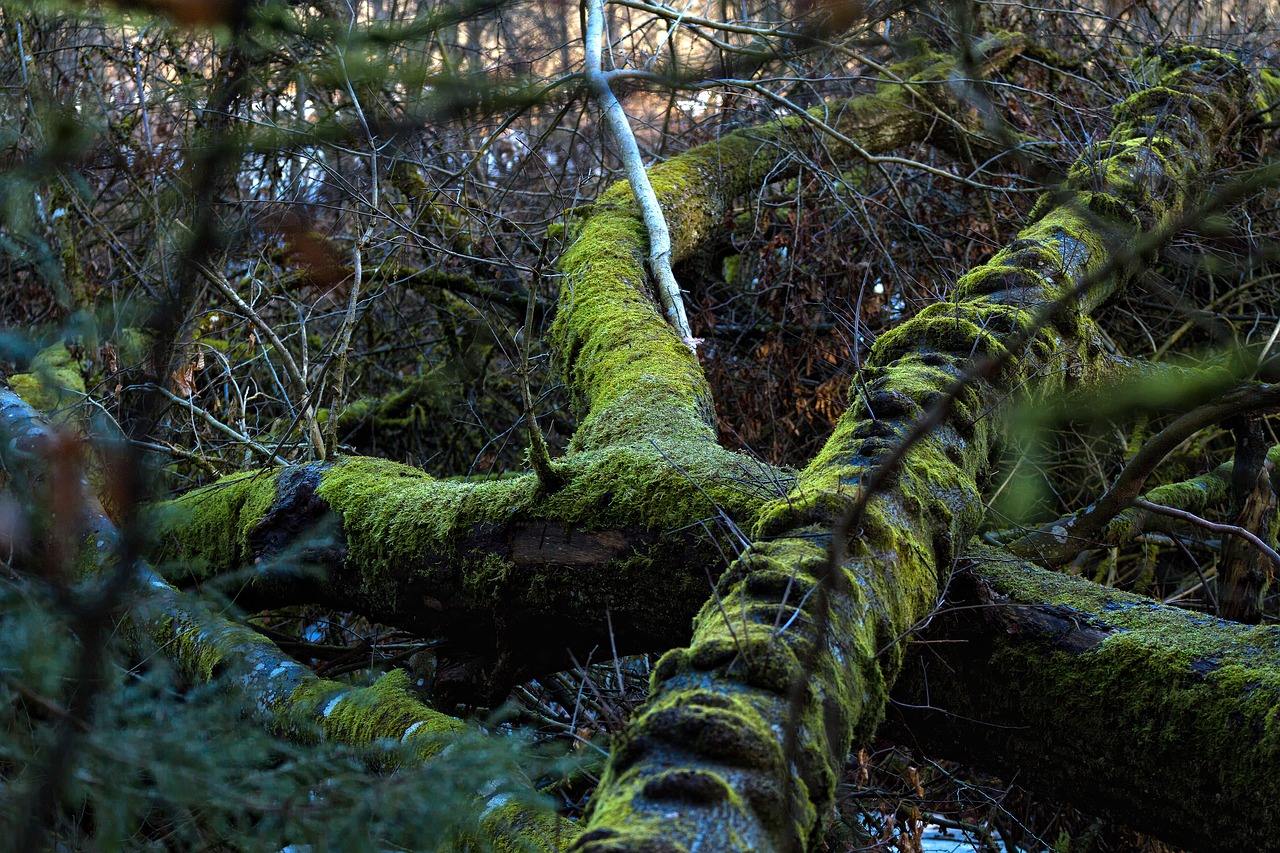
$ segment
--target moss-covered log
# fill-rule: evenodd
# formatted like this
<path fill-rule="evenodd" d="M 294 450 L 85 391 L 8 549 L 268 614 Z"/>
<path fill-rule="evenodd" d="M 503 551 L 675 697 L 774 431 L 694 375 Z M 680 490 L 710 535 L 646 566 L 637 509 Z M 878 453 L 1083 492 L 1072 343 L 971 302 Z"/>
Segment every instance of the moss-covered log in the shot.
<path fill-rule="evenodd" d="M 119 556 L 126 548 L 117 529 L 82 480 L 60 486 L 77 492 L 78 517 L 72 523 L 86 539 L 79 561 L 83 574 L 104 577 L 124 570 L 129 588 L 120 629 L 141 658 L 160 652 L 193 684 L 215 681 L 274 731 L 299 742 L 326 741 L 369 750 L 370 762 L 390 769 L 406 759 L 425 761 L 443 752 L 466 725 L 423 704 L 410 690 L 406 672 L 398 670 L 385 674 L 367 688 L 321 678 L 283 653 L 274 643 L 250 628 L 212 612 L 168 584 L 143 561 L 119 566 Z M 28 487 L 58 486 L 49 481 L 72 472 L 49 470 L 56 454 L 65 453 L 53 429 L 15 392 L 0 386 L 0 462 L 10 474 L 19 473 Z M 484 805 L 480 823 L 496 848 L 526 851 L 560 851 L 576 833 L 576 827 L 552 814 L 536 811 L 502 793 Z"/>
<path fill-rule="evenodd" d="M 325 580 L 312 583 L 263 576 L 253 587 L 273 600 L 307 598 L 346 607 L 427 636 L 448 636 L 455 655 L 476 665 L 451 698 L 495 702 L 519 679 L 567 665 L 571 648 L 588 649 L 608 640 L 618 651 L 665 649 L 687 638 L 689 621 L 729 552 L 739 550 L 760 506 L 794 486 L 793 475 L 721 449 L 713 439 L 709 390 L 693 355 L 657 312 L 646 283 L 643 224 L 626 183 L 610 188 L 595 205 L 560 266 L 564 275 L 553 341 L 559 365 L 585 409 L 569 455 L 557 465 L 566 485 L 549 495 L 533 475 L 488 482 L 433 480 L 417 470 L 376 460 L 347 459 L 331 470 L 315 467 L 232 477 L 171 504 L 178 511 L 160 524 L 162 552 L 177 559 L 180 567 L 220 572 L 273 563 L 286 551 L 321 569 Z M 673 228 L 675 261 L 687 256 L 720 224 L 734 199 L 768 178 L 783 178 L 799 167 L 793 151 L 812 145 L 813 132 L 803 119 L 795 117 L 736 132 L 653 168 L 654 187 Z M 924 137 L 934 118 L 921 93 L 946 101 L 955 59 L 926 53 L 890 70 L 895 82 L 826 110 L 827 120 L 869 152 L 880 152 Z M 1007 63 L 1020 49 L 1021 39 L 1004 35 L 987 43 L 993 65 Z"/>
<path fill-rule="evenodd" d="M 449 643 L 441 654 L 466 666 L 438 685 L 444 701 L 499 704 L 515 682 L 572 665 L 596 647 L 616 647 L 619 653 L 667 648 L 688 638 L 689 622 L 728 549 L 737 547 L 731 530 L 752 525 L 759 506 L 785 492 L 794 477 L 710 444 L 698 455 L 654 447 L 616 448 L 573 455 L 560 466 L 567 485 L 546 495 L 533 474 L 493 481 L 436 480 L 416 469 L 383 460 L 348 458 L 331 467 L 313 465 L 232 477 L 169 504 L 158 513 L 156 528 L 173 578 L 258 568 L 236 597 L 243 607 L 308 601 L 324 603 Z"/>
<path fill-rule="evenodd" d="M 1026 788 L 1157 836 L 1177 846 L 1202 851 L 1274 850 L 1280 833 L 1280 776 L 1273 771 L 1280 765 L 1280 628 L 1245 626 L 1178 609 L 1035 567 L 1001 550 L 982 547 L 962 557 L 950 584 L 946 603 L 916 644 L 893 694 L 896 701 L 881 732 L 936 756 L 953 758 L 1013 779 Z"/>
<path fill-rule="evenodd" d="M 1183 208 L 1197 172 L 1211 164 L 1227 129 L 1248 105 L 1246 76 L 1236 64 L 1213 52 L 1186 50 L 1152 57 L 1149 71 L 1158 84 L 1135 95 L 1117 108 L 1118 126 L 1108 141 L 1077 163 L 1065 188 L 1051 197 L 1015 244 L 960 281 L 954 301 L 934 306 L 877 341 L 863 374 L 868 389 L 845 415 L 825 449 L 802 473 L 796 492 L 762 511 L 755 545 L 731 566 L 697 620 L 692 646 L 667 653 L 654 671 L 651 700 L 616 743 L 577 850 L 802 850 L 821 833 L 851 741 L 868 738 L 883 715 L 887 690 L 900 668 L 901 652 L 894 640 L 930 611 L 942 576 L 982 515 L 978 481 L 989 472 L 1002 445 L 1000 414 L 1007 399 L 1029 386 L 1052 392 L 1075 367 L 1084 310 L 1101 302 L 1123 278 L 1121 256 L 1140 231 L 1158 228 Z M 892 477 L 868 499 L 849 543 L 831 543 L 831 533 L 845 522 L 867 479 L 929 411 L 939 406 L 973 358 L 993 360 L 950 399 L 946 415 L 901 458 Z M 1037 313 L 1057 301 L 1053 322 L 1036 325 Z M 827 562 L 832 548 L 851 555 L 834 569 Z"/>
<path fill-rule="evenodd" d="M 692 646 L 669 653 L 655 671 L 653 700 L 618 742 L 580 844 L 590 850 L 798 849 L 817 838 L 851 740 L 868 738 L 882 716 L 887 691 L 902 664 L 899 637 L 933 606 L 940 578 L 982 513 L 979 486 L 1000 453 L 1006 400 L 1030 390 L 1054 392 L 1090 358 L 1087 312 L 1123 281 L 1133 241 L 1177 218 L 1194 182 L 1248 105 L 1246 77 L 1236 64 L 1212 52 L 1185 50 L 1153 56 L 1147 69 L 1158 84 L 1121 104 L 1112 138 L 1084 157 L 1014 245 L 960 281 L 955 300 L 932 308 L 878 340 L 863 374 L 867 387 L 788 496 L 776 492 L 789 478 L 715 446 L 706 381 L 691 353 L 660 318 L 645 282 L 643 228 L 625 184 L 610 189 L 591 211 L 566 257 L 552 348 L 584 415 L 567 457 L 559 462 L 565 486 L 553 489 L 532 475 L 492 482 L 437 481 L 404 466 L 366 460 L 233 478 L 178 503 L 190 510 L 161 522 L 167 552 L 219 572 L 259 562 L 263 592 L 291 588 L 383 616 L 421 632 L 470 637 L 496 665 L 481 691 L 495 695 L 523 674 L 503 651 L 571 641 L 541 628 L 556 618 L 577 638 L 603 635 L 610 621 L 623 641 L 644 648 L 677 630 L 696 585 L 721 564 L 711 536 L 685 534 L 691 523 L 754 531 L 757 541 L 729 570 L 697 619 Z M 734 198 L 778 171 L 810 133 L 798 117 L 733 134 L 653 169 L 653 180 L 671 223 L 679 259 L 719 224 Z M 869 152 L 886 150 L 923 134 L 932 119 L 921 94 L 943 97 L 951 60 L 923 56 L 896 72 L 913 85 L 890 85 L 842 105 L 833 124 Z M 872 475 L 889 458 L 896 470 L 867 501 L 849 543 L 830 541 Z M 277 567 L 298 556 L 329 569 L 323 580 L 281 580 Z M 900 458 L 895 450 L 928 410 L 946 414 Z M 975 356 L 993 364 L 948 396 Z M 827 563 L 833 547 L 851 555 L 834 570 Z M 1060 305 L 1048 323 L 1035 318 L 1055 301 Z"/>
<path fill-rule="evenodd" d="M 647 233 L 630 186 L 624 181 L 612 186 L 598 199 L 560 263 L 561 289 L 551 340 L 559 369 L 581 405 L 582 416 L 572 441 L 573 450 L 658 440 L 666 447 L 679 442 L 713 443 L 711 395 L 697 358 L 657 311 L 645 268 Z M 795 152 L 812 149 L 815 133 L 806 117 L 796 116 L 733 132 L 649 169 L 649 176 L 672 233 L 672 263 L 683 261 L 723 223 L 737 198 L 767 182 L 794 177 L 803 161 Z M 872 93 L 815 109 L 812 115 L 857 144 L 834 149 L 838 160 L 850 162 L 924 139 L 936 123 L 937 103 L 954 104 L 948 83 L 958 67 L 954 57 L 925 53 L 888 70 L 892 82 L 878 86 Z M 993 67 L 1005 64 L 1023 48 L 1021 37 L 1004 35 L 974 47 Z"/>

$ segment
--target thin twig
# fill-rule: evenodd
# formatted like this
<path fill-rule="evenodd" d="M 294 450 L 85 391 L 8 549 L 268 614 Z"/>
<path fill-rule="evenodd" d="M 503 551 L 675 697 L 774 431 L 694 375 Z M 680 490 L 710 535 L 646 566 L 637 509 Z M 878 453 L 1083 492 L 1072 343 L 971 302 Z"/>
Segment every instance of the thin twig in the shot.
<path fill-rule="evenodd" d="M 1255 534 L 1242 527 L 1234 525 L 1213 522 L 1187 511 L 1154 503 L 1141 498 L 1133 500 L 1134 505 L 1151 512 L 1177 518 L 1214 532 L 1230 534 L 1243 538 L 1262 552 L 1276 567 L 1280 569 L 1280 555 Z"/>
<path fill-rule="evenodd" d="M 306 420 L 313 448 L 319 459 L 325 459 L 325 444 L 312 406 L 309 400 L 310 396 L 306 381 L 292 355 L 271 327 L 257 312 L 242 299 L 224 275 L 201 263 L 198 268 L 202 275 L 231 301 L 272 345 L 280 355 L 285 368 L 299 393 L 303 395 L 305 401 L 302 416 Z"/>
<path fill-rule="evenodd" d="M 521 393 L 529 444 L 529 460 L 543 490 L 555 491 L 564 485 L 565 479 L 563 474 L 551 459 L 546 440 L 538 425 L 535 412 L 535 405 L 530 384 L 531 342 L 534 330 L 535 304 L 541 281 L 541 275 L 547 247 L 545 240 L 541 246 L 527 300 L 522 345 L 516 348 L 516 356 L 521 360 L 517 375 Z"/>
<path fill-rule="evenodd" d="M 186 409 L 193 414 L 198 416 L 215 429 L 250 449 L 269 462 L 284 466 L 288 462 L 265 447 L 221 421 L 199 406 L 188 400 L 176 395 L 159 385 L 156 385 L 151 389 L 161 394 L 174 403 Z"/>

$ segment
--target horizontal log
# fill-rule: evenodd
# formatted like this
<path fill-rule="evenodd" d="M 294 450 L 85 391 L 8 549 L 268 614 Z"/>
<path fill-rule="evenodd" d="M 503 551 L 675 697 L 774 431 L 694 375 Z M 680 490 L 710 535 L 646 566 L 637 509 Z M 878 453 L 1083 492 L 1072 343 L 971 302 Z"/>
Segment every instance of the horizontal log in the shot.
<path fill-rule="evenodd" d="M 1013 780 L 1029 790 L 1160 838 L 1179 847 L 1200 851 L 1280 850 L 1280 689 L 1280 627 L 1247 626 L 1161 605 L 1154 601 L 1034 567 L 1000 550 L 983 546 L 970 550 L 953 575 L 945 605 L 912 647 L 912 655 L 897 684 L 882 735 L 940 757 L 951 758 Z"/>
<path fill-rule="evenodd" d="M 436 690 L 441 701 L 496 706 L 519 681 L 571 667 L 604 649 L 621 654 L 664 649 L 687 639 L 693 615 L 735 547 L 732 530 L 750 525 L 759 506 L 793 482 L 787 473 L 708 444 L 660 449 L 651 444 L 574 454 L 559 463 L 566 484 L 553 494 L 544 491 L 533 474 L 493 481 L 436 480 L 416 469 L 383 460 L 349 457 L 332 466 L 310 465 L 231 477 L 165 505 L 155 515 L 157 551 L 177 583 L 255 568 L 236 596 L 237 604 L 250 610 L 308 601 L 355 612 L 421 636 L 446 639 Z"/>

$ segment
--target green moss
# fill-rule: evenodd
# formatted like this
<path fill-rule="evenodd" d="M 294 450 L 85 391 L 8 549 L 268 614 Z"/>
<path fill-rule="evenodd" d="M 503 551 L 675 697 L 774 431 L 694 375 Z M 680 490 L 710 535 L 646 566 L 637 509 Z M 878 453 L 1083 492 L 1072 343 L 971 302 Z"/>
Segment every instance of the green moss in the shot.
<path fill-rule="evenodd" d="M 725 281 L 731 284 L 739 284 L 739 273 L 742 267 L 743 255 L 732 255 L 725 258 L 723 262 L 722 274 Z"/>
<path fill-rule="evenodd" d="M 622 181 L 603 192 L 559 266 L 563 276 L 559 305 L 551 336 L 561 369 L 582 413 L 572 447 L 580 451 L 616 443 L 636 443 L 660 435 L 675 441 L 712 441 L 710 394 L 696 358 L 669 328 L 656 309 L 644 261 L 647 238 L 628 183 Z M 791 117 L 756 128 L 733 133 L 649 169 L 650 181 L 664 211 L 673 240 L 673 261 L 682 260 L 722 224 L 734 199 L 765 181 L 792 177 L 800 161 L 790 153 L 812 145 L 813 130 L 801 117 Z M 927 113 L 915 108 L 915 94 L 906 88 L 888 83 L 871 95 L 815 110 L 814 118 L 833 121 L 839 131 L 856 136 L 864 149 L 879 152 L 919 137 L 927 125 Z M 892 69 L 924 90 L 947 76 L 953 60 L 924 54 Z"/>
<path fill-rule="evenodd" d="M 390 746 L 402 745 L 418 758 L 424 759 L 440 752 L 449 742 L 443 736 L 461 731 L 464 725 L 456 719 L 432 710 L 417 700 L 409 690 L 409 675 L 403 670 L 396 669 L 384 674 L 368 687 L 355 687 L 321 679 L 307 680 L 296 688 L 287 700 L 299 723 L 305 727 L 317 727 L 325 740 L 361 747 L 383 742 Z"/>
<path fill-rule="evenodd" d="M 505 597 L 508 583 L 513 574 L 513 562 L 496 554 L 489 553 L 482 556 L 463 577 L 463 589 L 475 600 L 493 600 Z"/>
<path fill-rule="evenodd" d="M 167 656 L 176 663 L 186 678 L 196 683 L 207 683 L 213 679 L 216 669 L 227 662 L 227 653 L 196 623 L 171 618 L 162 621 L 153 628 L 152 639 L 159 648 L 165 649 Z"/>
<path fill-rule="evenodd" d="M 1073 620 L 1105 635 L 1100 644 L 1082 653 L 1064 651 L 1038 658 L 1030 669 L 1013 648 L 1000 654 L 1012 674 L 1017 672 L 1021 691 L 1044 691 L 1046 707 L 1060 702 L 1059 714 L 1076 715 L 1075 738 L 1088 738 L 1079 728 L 1080 713 L 1106 727 L 1094 742 L 1098 747 L 1113 742 L 1121 732 L 1139 755 L 1143 741 L 1153 744 L 1151 760 L 1161 766 L 1175 756 L 1196 755 L 1218 769 L 1209 781 L 1215 790 L 1249 791 L 1257 786 L 1259 767 L 1270 767 L 1280 760 L 1280 717 L 1275 710 L 1280 691 L 1280 632 L 1273 627 L 1244 626 L 1158 605 L 1150 599 L 1106 589 L 1077 579 L 1012 563 L 997 552 L 978 549 L 982 577 L 1010 602 L 1050 603 L 1073 614 Z M 1075 710 L 1088 707 L 1108 709 L 1106 715 Z M 1198 790 L 1185 795 L 1209 795 L 1208 791 Z"/>
<path fill-rule="evenodd" d="M 568 355 L 560 366 L 584 413 L 572 443 L 575 449 L 586 449 L 658 436 L 710 441 L 715 438 L 709 423 L 712 413 L 709 390 L 694 355 L 659 314 L 649 290 L 642 250 L 645 240 L 643 225 L 634 210 L 621 211 L 607 207 L 607 194 L 572 247 L 559 262 L 566 279 L 551 337 L 557 350 Z"/>
<path fill-rule="evenodd" d="M 9 377 L 9 385 L 26 403 L 39 411 L 47 413 L 68 408 L 80 402 L 84 398 L 86 387 L 80 364 L 72 357 L 65 343 L 59 342 L 39 351 L 32 360 L 28 372 Z"/>
<path fill-rule="evenodd" d="M 1255 108 L 1259 110 L 1264 121 L 1275 123 L 1274 109 L 1280 104 L 1280 73 L 1268 68 L 1263 68 L 1255 72 L 1254 91 L 1254 100 Z"/>
<path fill-rule="evenodd" d="M 505 796 L 490 805 L 480 819 L 484 837 L 478 847 L 498 853 L 562 853 L 568 849 L 581 831 L 581 826 L 558 816 L 549 808 L 533 809 L 526 803 L 512 800 Z"/>
<path fill-rule="evenodd" d="M 229 476 L 209 486 L 149 509 L 149 523 L 160 558 L 174 562 L 169 573 L 197 575 L 235 571 L 253 562 L 250 537 L 273 503 L 276 493 L 276 474 L 272 472 L 248 472 Z"/>

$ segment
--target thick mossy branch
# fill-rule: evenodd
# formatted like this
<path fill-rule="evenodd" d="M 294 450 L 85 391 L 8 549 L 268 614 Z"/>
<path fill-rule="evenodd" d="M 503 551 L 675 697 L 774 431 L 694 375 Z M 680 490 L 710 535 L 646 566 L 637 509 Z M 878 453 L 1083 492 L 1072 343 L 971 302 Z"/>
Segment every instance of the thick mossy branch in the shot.
<path fill-rule="evenodd" d="M 761 504 L 787 491 L 794 481 L 787 474 L 704 442 L 690 450 L 652 445 L 569 455 L 559 463 L 565 485 L 550 494 L 532 474 L 492 481 L 435 480 L 416 469 L 383 460 L 350 457 L 331 467 L 315 465 L 231 477 L 159 508 L 155 521 L 163 554 L 175 563 L 175 573 L 223 573 L 257 565 L 258 571 L 237 598 L 246 607 L 310 600 L 357 612 L 421 635 L 447 638 L 453 651 L 499 665 L 467 700 L 499 703 L 514 682 L 571 665 L 570 649 L 584 659 L 593 647 L 615 645 L 619 651 L 664 649 L 687 639 L 690 619 L 724 561 L 721 553 L 740 547 L 736 527 L 750 527 Z"/>
<path fill-rule="evenodd" d="M 1062 517 L 1027 535 L 1036 536 L 1045 529 L 1067 540 L 1054 550 L 1053 559 L 1045 559 L 1046 555 L 1025 547 L 1022 537 L 1005 542 L 1004 546 L 1012 553 L 1024 559 L 1034 559 L 1038 565 L 1059 566 L 1068 562 L 1080 553 L 1093 547 L 1122 545 L 1134 537 L 1147 532 L 1166 532 L 1185 527 L 1166 515 L 1160 515 L 1132 506 L 1119 512 L 1105 524 L 1092 540 L 1070 540 L 1067 531 L 1080 513 Z M 1211 508 L 1224 506 L 1228 500 L 1233 463 L 1226 463 L 1205 474 L 1183 481 L 1158 486 L 1140 496 L 1146 501 L 1200 515 Z"/>
<path fill-rule="evenodd" d="M 367 749 L 369 763 L 390 769 L 408 759 L 422 762 L 442 752 L 465 725 L 459 720 L 427 707 L 410 692 L 407 674 L 400 669 L 387 673 L 367 688 L 321 678 L 283 653 L 274 643 L 252 629 L 214 613 L 170 585 L 141 560 L 130 568 L 132 588 L 121 625 L 122 634 L 144 659 L 159 650 L 192 684 L 216 681 L 275 732 L 304 743 L 324 741 Z M 31 407 L 9 390 L 0 387 L 0 460 L 9 472 L 22 472 L 29 483 L 46 480 L 48 464 L 58 449 L 54 433 Z M 565 820 L 514 801 L 487 811 L 481 820 L 496 845 L 514 850 L 559 851 L 577 830 Z M 116 562 L 123 539 L 83 480 L 79 484 L 77 527 L 86 535 L 79 565 L 85 574 L 104 575 L 122 570 Z"/>
<path fill-rule="evenodd" d="M 630 185 L 624 181 L 609 188 L 597 201 L 559 265 L 562 277 L 558 310 L 551 341 L 560 368 L 583 410 L 572 447 L 589 448 L 661 437 L 666 441 L 714 440 L 712 399 L 697 359 L 661 315 L 648 288 L 645 264 L 647 233 Z M 814 131 L 802 117 L 789 118 L 734 132 L 649 169 L 649 178 L 670 230 L 672 263 L 685 259 L 722 224 L 735 199 L 765 183 L 794 176 L 803 161 L 795 152 L 813 149 Z M 925 137 L 935 120 L 917 99 L 922 92 L 945 104 L 950 97 L 946 82 L 956 69 L 955 58 L 926 54 L 891 69 L 895 77 L 912 82 L 912 87 L 886 83 L 867 95 L 819 108 L 814 114 L 862 147 L 862 153 L 881 153 Z M 847 163 L 862 155 L 846 147 L 837 147 L 833 153 Z M 1013 54 L 1002 50 L 998 61 L 1008 62 Z M 994 50 L 1007 40 L 991 43 Z"/>
<path fill-rule="evenodd" d="M 887 734 L 902 743 L 994 772 L 1047 797 L 1155 835 L 1177 847 L 1203 851 L 1271 850 L 1280 831 L 1280 776 L 1273 771 L 1280 763 L 1280 628 L 1245 626 L 1174 608 L 1029 565 L 998 549 L 977 548 L 966 554 L 950 586 L 946 607 L 934 618 L 895 687 Z"/>
<path fill-rule="evenodd" d="M 1141 228 L 1155 228 L 1184 205 L 1196 168 L 1211 163 L 1229 123 L 1248 104 L 1245 74 L 1217 53 L 1180 51 L 1153 59 L 1156 95 L 1137 94 L 1119 111 L 1117 131 L 1082 160 L 1065 189 L 1052 195 L 1033 224 L 989 263 L 962 278 L 953 301 L 937 304 L 877 340 L 862 375 L 866 385 L 790 496 L 761 511 L 756 544 L 730 568 L 698 618 L 691 647 L 667 653 L 654 671 L 652 699 L 620 738 L 593 801 L 589 824 L 576 849 L 594 851 L 678 850 L 700 844 L 720 850 L 791 851 L 806 848 L 821 834 L 851 742 L 868 738 L 883 716 L 887 691 L 901 667 L 901 644 L 893 642 L 930 611 L 945 572 L 982 517 L 979 482 L 992 471 L 1004 441 L 1002 415 L 1011 399 L 1030 390 L 1054 393 L 1083 358 L 1082 309 L 1095 305 L 1123 280 L 1123 266 L 1113 263 Z M 946 411 L 939 424 L 898 459 L 893 474 L 868 501 L 848 544 L 827 541 L 846 521 L 865 481 L 930 411 Z M 975 359 L 1000 366 L 974 373 L 961 389 L 955 384 Z M 831 577 L 827 548 L 849 555 Z M 1035 325 L 1046 306 L 1062 300 L 1050 323 Z M 1075 291 L 1082 280 L 1094 283 L 1082 299 Z"/>
<path fill-rule="evenodd" d="M 31 361 L 28 372 L 9 376 L 8 383 L 13 391 L 34 408 L 51 413 L 79 403 L 84 399 L 86 388 L 83 372 L 63 342 L 58 342 L 39 351 Z"/>
<path fill-rule="evenodd" d="M 405 759 L 428 762 L 419 772 L 431 773 L 430 758 L 442 752 L 465 727 L 461 721 L 427 707 L 410 691 L 407 672 L 393 669 L 365 688 L 318 677 L 283 653 L 272 642 L 251 629 L 203 610 L 143 565 L 138 568 L 143 590 L 129 611 L 124 630 L 144 655 L 158 648 L 195 683 L 217 680 L 221 686 L 233 688 L 237 698 L 261 717 L 274 731 L 300 742 L 328 742 L 366 749 L 366 761 L 385 770 L 401 765 Z M 576 827 L 551 813 L 534 810 L 523 802 L 511 801 L 500 814 L 486 812 L 481 821 L 500 850 L 505 845 L 514 850 L 557 851 L 576 833 Z"/>
<path fill-rule="evenodd" d="M 125 630 L 141 650 L 159 649 L 196 684 L 220 677 L 223 685 L 233 684 L 246 704 L 264 716 L 273 729 L 301 741 L 325 740 L 360 747 L 372 746 L 381 741 L 403 745 L 411 755 L 424 760 L 448 745 L 446 736 L 462 731 L 463 723 L 429 708 L 411 695 L 404 671 L 390 672 L 368 688 L 322 679 L 281 652 L 271 641 L 249 628 L 204 611 L 145 567 L 139 577 L 146 589 L 130 611 Z"/>

